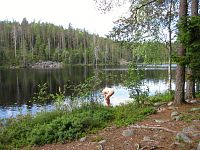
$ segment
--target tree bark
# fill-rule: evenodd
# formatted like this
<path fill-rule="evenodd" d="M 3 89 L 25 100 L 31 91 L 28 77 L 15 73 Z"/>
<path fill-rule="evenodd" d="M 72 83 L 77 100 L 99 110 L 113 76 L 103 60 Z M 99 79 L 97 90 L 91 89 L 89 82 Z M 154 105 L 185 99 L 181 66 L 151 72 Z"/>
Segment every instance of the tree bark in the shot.
<path fill-rule="evenodd" d="M 180 104 L 185 103 L 185 65 L 183 64 L 178 63 L 177 65 L 176 72 L 176 80 L 175 97 L 175 104 Z M 186 27 L 187 23 L 186 25 L 187 8 L 187 0 L 180 0 L 179 15 L 180 20 L 182 24 L 182 26 Z M 184 57 L 186 53 L 186 51 L 183 43 L 180 43 L 180 47 L 178 51 L 178 56 L 180 57 Z M 182 34 L 183 31 L 184 30 L 179 28 L 179 34 Z"/>
<path fill-rule="evenodd" d="M 17 53 L 16 51 L 17 47 L 17 38 L 16 25 L 14 23 L 13 29 L 13 33 L 14 47 L 14 56 L 16 59 Z"/>
<path fill-rule="evenodd" d="M 187 73 L 188 77 L 189 77 L 187 81 L 186 90 L 186 99 L 191 99 L 195 98 L 195 83 L 194 74 L 194 70 L 189 67 L 188 66 Z"/>
<path fill-rule="evenodd" d="M 168 69 L 168 73 L 169 87 L 169 91 L 173 90 L 172 89 L 172 80 L 171 69 L 172 63 L 171 59 L 172 51 L 172 31 L 171 27 L 172 21 L 172 14 L 171 16 L 172 10 L 172 0 L 170 2 L 169 14 L 170 12 L 169 21 L 168 27 L 169 37 L 169 61 L 168 59 L 169 64 Z"/>
<path fill-rule="evenodd" d="M 192 67 L 191 69 L 189 65 L 188 68 L 187 73 L 189 77 L 187 81 L 186 95 L 186 99 L 191 99 L 195 98 L 195 81 L 194 74 L 195 76 L 195 71 Z M 198 16 L 198 0 L 192 0 L 191 9 L 192 16 Z"/>
<path fill-rule="evenodd" d="M 198 16 L 198 6 L 199 0 L 192 0 L 191 9 L 192 16 Z"/>

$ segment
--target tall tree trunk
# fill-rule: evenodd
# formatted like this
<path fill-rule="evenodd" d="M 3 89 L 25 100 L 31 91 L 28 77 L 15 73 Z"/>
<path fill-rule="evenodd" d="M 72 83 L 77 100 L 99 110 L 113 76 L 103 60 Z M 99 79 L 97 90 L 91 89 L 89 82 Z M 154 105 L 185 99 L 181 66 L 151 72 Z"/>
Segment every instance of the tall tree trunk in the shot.
<path fill-rule="evenodd" d="M 191 99 L 195 98 L 195 83 L 194 74 L 194 70 L 188 66 L 187 72 L 188 80 L 187 78 L 186 93 L 186 99 Z"/>
<path fill-rule="evenodd" d="M 17 53 L 16 51 L 17 47 L 17 37 L 16 26 L 14 25 L 13 29 L 13 33 L 14 47 L 14 56 L 16 59 Z"/>
<path fill-rule="evenodd" d="M 172 89 L 172 79 L 171 75 L 172 77 L 171 73 L 171 69 L 172 63 L 171 59 L 172 51 L 172 31 L 171 27 L 172 17 L 171 13 L 172 11 L 172 0 L 170 2 L 170 6 L 169 10 L 170 8 L 169 13 L 170 13 L 169 18 L 168 30 L 169 34 L 169 49 L 168 47 L 169 53 L 169 58 L 168 63 L 169 61 L 168 71 L 168 73 L 169 87 L 170 92 Z"/>
<path fill-rule="evenodd" d="M 186 95 L 186 99 L 191 99 L 195 98 L 195 77 L 194 79 L 195 70 L 191 68 L 190 67 L 189 65 L 188 68 L 187 73 L 189 77 L 187 81 Z M 192 16 L 198 16 L 198 0 L 192 0 L 191 8 Z"/>
<path fill-rule="evenodd" d="M 84 54 L 84 65 L 88 64 L 87 63 L 87 55 L 86 42 L 87 38 L 86 40 L 86 33 L 84 33 L 84 38 L 83 36 L 84 39 L 83 40 Z"/>
<path fill-rule="evenodd" d="M 198 10 L 199 0 L 192 0 L 191 9 L 192 16 L 198 16 Z"/>
<path fill-rule="evenodd" d="M 180 104 L 185 103 L 185 85 L 185 65 L 183 64 L 177 63 L 176 74 L 176 80 L 175 97 L 175 104 Z M 180 0 L 179 15 L 180 22 L 182 23 L 182 29 L 179 28 L 179 32 L 180 36 L 184 31 L 183 30 L 183 28 L 185 28 L 187 24 L 186 20 L 187 14 L 187 0 Z M 180 57 L 184 57 L 186 53 L 186 51 L 183 43 L 180 43 L 180 47 L 178 51 L 178 56 Z"/>
<path fill-rule="evenodd" d="M 50 38 L 48 38 L 48 60 L 50 60 L 51 56 L 51 47 Z"/>
<path fill-rule="evenodd" d="M 106 42 L 105 52 L 104 56 L 105 54 L 104 59 L 104 64 L 107 64 L 107 60 L 108 50 L 108 43 Z"/>

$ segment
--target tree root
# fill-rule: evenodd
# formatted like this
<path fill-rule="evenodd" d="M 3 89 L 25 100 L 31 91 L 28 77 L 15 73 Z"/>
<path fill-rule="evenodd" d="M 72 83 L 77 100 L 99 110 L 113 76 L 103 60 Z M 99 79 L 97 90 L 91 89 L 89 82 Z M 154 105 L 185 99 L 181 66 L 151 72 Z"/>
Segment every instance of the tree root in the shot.
<path fill-rule="evenodd" d="M 150 126 L 140 125 L 142 126 L 136 125 L 131 125 L 130 127 L 134 128 L 145 129 L 155 129 L 162 130 L 173 133 L 178 133 L 178 132 L 167 128 L 161 127 Z"/>

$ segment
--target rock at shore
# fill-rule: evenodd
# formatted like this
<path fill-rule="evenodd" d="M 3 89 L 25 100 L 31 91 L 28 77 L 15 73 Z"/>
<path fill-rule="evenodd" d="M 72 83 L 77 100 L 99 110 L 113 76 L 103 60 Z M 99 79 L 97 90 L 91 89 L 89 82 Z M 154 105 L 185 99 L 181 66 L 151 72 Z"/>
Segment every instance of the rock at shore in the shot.
<path fill-rule="evenodd" d="M 30 65 L 30 68 L 40 69 L 44 69 L 44 68 L 48 69 L 55 68 L 61 68 L 62 67 L 62 63 L 58 62 L 48 61 L 41 61 L 39 62 L 38 62 L 34 64 Z"/>

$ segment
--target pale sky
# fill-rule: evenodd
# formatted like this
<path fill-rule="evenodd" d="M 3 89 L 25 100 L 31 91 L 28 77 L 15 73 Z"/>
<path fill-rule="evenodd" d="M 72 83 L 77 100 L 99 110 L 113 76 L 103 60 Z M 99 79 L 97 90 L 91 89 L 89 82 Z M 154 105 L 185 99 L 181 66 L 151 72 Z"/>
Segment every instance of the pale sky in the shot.
<path fill-rule="evenodd" d="M 96 33 L 102 36 L 108 33 L 112 29 L 113 25 L 113 21 L 117 20 L 121 15 L 126 13 L 128 7 L 126 5 L 120 8 L 117 8 L 106 14 L 102 14 L 95 6 L 94 0 L 0 0 L 1 7 L 0 10 L 0 20 L 2 21 L 7 20 L 11 21 L 15 20 L 16 21 L 21 22 L 24 17 L 30 22 L 34 21 L 37 22 L 39 21 L 44 22 L 52 23 L 56 25 L 61 25 L 66 28 L 70 22 L 74 28 L 78 28 L 82 29 L 84 28 L 91 33 Z"/>

